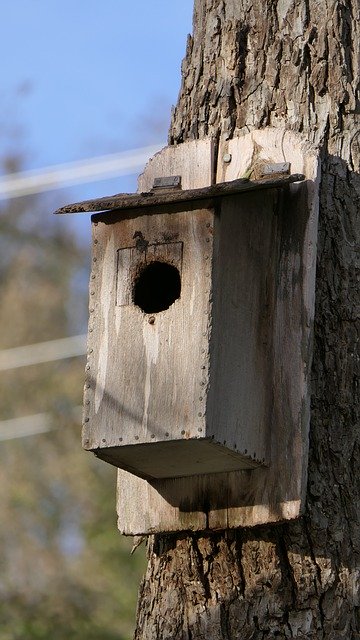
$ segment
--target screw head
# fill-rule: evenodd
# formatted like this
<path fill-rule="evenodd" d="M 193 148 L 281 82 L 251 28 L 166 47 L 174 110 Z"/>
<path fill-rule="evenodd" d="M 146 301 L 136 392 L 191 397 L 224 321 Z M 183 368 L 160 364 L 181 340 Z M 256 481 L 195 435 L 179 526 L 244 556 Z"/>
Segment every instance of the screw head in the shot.
<path fill-rule="evenodd" d="M 229 153 L 225 153 L 223 156 L 223 162 L 226 163 L 230 163 L 232 159 L 232 155 Z"/>

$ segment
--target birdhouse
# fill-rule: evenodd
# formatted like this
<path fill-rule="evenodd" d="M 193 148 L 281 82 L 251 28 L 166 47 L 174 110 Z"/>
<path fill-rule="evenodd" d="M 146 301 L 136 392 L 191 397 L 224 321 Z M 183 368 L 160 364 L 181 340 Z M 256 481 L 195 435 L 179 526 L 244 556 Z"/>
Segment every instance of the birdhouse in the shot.
<path fill-rule="evenodd" d="M 84 403 L 83 446 L 100 458 L 153 485 L 171 480 L 260 471 L 266 475 L 273 465 L 274 451 L 286 450 L 287 444 L 273 443 L 279 417 L 277 394 L 288 393 L 288 381 L 281 379 L 282 356 L 278 344 L 282 341 L 286 359 L 286 326 L 279 332 L 282 278 L 281 261 L 284 257 L 284 227 L 292 223 L 291 186 L 302 183 L 304 176 L 293 172 L 289 162 L 276 162 L 271 158 L 250 158 L 250 167 L 235 168 L 236 154 L 222 151 L 221 171 L 214 181 L 214 152 L 211 140 L 166 149 L 155 157 L 140 180 L 139 194 L 124 194 L 64 207 L 60 212 L 98 211 L 92 217 L 92 267 L 90 279 L 89 334 Z M 288 415 L 286 428 L 291 432 L 293 417 Z M 234 175 L 226 176 L 232 162 Z"/>

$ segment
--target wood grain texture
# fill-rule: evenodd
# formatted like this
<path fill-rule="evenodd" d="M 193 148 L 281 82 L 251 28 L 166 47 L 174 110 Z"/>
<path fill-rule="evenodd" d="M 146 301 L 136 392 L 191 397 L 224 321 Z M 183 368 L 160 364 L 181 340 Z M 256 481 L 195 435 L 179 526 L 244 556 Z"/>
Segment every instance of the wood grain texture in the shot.
<path fill-rule="evenodd" d="M 181 177 L 181 185 L 183 190 L 193 189 L 207 187 L 215 183 L 215 162 L 214 155 L 215 151 L 213 139 L 209 138 L 201 140 L 195 140 L 181 144 L 180 146 L 168 146 L 153 156 L 149 161 L 144 171 L 138 178 L 138 193 L 148 192 L 152 189 L 155 178 L 180 175 Z"/>
<path fill-rule="evenodd" d="M 57 210 L 54 214 L 58 214 L 137 209 L 151 207 L 158 207 L 162 205 L 170 205 L 176 203 L 190 203 L 198 201 L 209 201 L 233 194 L 273 188 L 284 188 L 290 183 L 302 181 L 305 177 L 301 174 L 260 177 L 254 180 L 243 178 L 195 189 L 182 190 L 178 189 L 156 189 L 152 191 L 139 194 L 120 194 L 67 205 Z M 159 214 L 162 209 L 158 209 Z"/>
<path fill-rule="evenodd" d="M 206 515 L 200 511 L 194 513 L 183 512 L 179 513 L 178 507 L 168 504 L 164 510 L 165 499 L 150 483 L 127 472 L 118 469 L 117 496 L 118 527 L 121 532 L 131 536 L 135 531 L 148 532 L 155 532 L 159 530 L 167 530 L 169 521 L 177 520 L 185 530 L 196 530 L 206 528 Z M 213 142 L 209 139 L 200 141 L 185 143 L 175 150 L 168 147 L 150 160 L 143 174 L 139 177 L 138 186 L 138 193 L 148 191 L 152 188 L 155 178 L 170 175 L 182 175 L 182 189 L 200 188 L 211 185 L 214 181 L 214 169 Z M 174 481 L 182 496 L 186 495 L 186 479 L 178 479 Z M 190 156 L 194 153 L 195 158 L 194 167 L 190 168 Z M 139 514 L 142 527 L 139 527 Z M 193 149 L 196 144 L 195 153 L 189 149 Z"/>
<path fill-rule="evenodd" d="M 224 292 L 212 310 L 212 342 L 214 369 L 223 373 L 210 389 L 212 408 L 215 418 L 224 422 L 229 438 L 239 442 L 238 430 L 241 412 L 231 428 L 229 417 L 238 411 L 236 404 L 231 408 L 226 398 L 244 394 L 244 405 L 253 415 L 243 416 L 243 422 L 251 424 L 257 421 L 263 440 L 261 455 L 269 464 L 268 468 L 170 480 L 147 481 L 136 479 L 125 471 L 119 471 L 118 496 L 119 529 L 124 533 L 137 535 L 163 531 L 195 530 L 203 527 L 212 529 L 254 525 L 295 518 L 301 513 L 304 505 L 309 417 L 309 382 L 307 376 L 311 360 L 311 332 L 313 313 L 316 242 L 318 165 L 317 153 L 298 136 L 293 135 L 288 144 L 287 158 L 308 178 L 307 184 L 290 192 L 280 201 L 274 192 L 265 197 L 257 193 L 238 202 L 228 199 L 220 216 L 225 232 L 219 232 L 218 263 L 221 269 L 213 271 L 214 287 Z M 254 138 L 245 136 L 231 145 L 232 161 L 226 171 L 243 171 L 240 158 L 253 157 Z M 278 161 L 278 144 L 285 135 L 268 130 L 265 145 L 267 159 Z M 254 402 L 246 402 L 246 392 L 256 388 Z M 255 268 L 264 275 L 263 280 L 250 280 Z M 240 273 L 233 273 L 232 262 L 240 259 Z M 238 322 L 237 307 L 242 315 L 242 329 L 238 335 Z M 254 441 L 242 445 L 247 449 L 260 441 L 253 433 Z M 240 379 L 248 382 L 247 386 L 236 387 Z M 241 309 L 241 300 L 246 300 L 245 311 Z M 232 334 L 231 326 L 235 323 L 237 330 Z M 126 503 L 125 497 L 131 494 L 133 498 Z M 224 347 L 224 340 L 234 347 Z M 148 511 L 152 513 L 150 529 Z M 218 167 L 223 153 L 220 148 Z M 230 361 L 231 365 L 227 373 L 225 368 Z"/>
<path fill-rule="evenodd" d="M 155 216 L 142 216 L 110 223 L 106 215 L 94 223 L 93 245 L 94 277 L 92 283 L 95 306 L 91 314 L 90 355 L 88 363 L 88 391 L 85 395 L 86 419 L 83 436 L 86 449 L 98 449 L 99 456 L 106 456 L 106 448 L 127 445 L 205 436 L 204 413 L 204 398 L 200 400 L 201 384 L 207 385 L 208 371 L 208 330 L 211 275 L 206 258 L 211 258 L 213 217 L 211 210 Z M 167 309 L 154 315 L 144 313 L 131 299 L 130 304 L 120 304 L 117 295 L 124 271 L 117 258 L 118 251 L 122 256 L 122 248 L 133 247 L 132 282 L 143 265 L 166 257 L 166 264 L 173 262 L 181 274 L 181 296 Z M 128 266 L 125 270 L 125 285 L 129 283 Z M 122 295 L 121 302 L 128 301 L 131 295 Z M 179 244 L 183 249 L 179 255 Z"/>
<path fill-rule="evenodd" d="M 279 243 L 279 199 L 276 191 L 268 191 L 265 198 L 263 194 L 236 196 L 222 200 L 215 222 L 214 235 L 212 328 L 210 343 L 210 390 L 207 409 L 210 431 L 215 434 L 219 432 L 227 444 L 255 461 L 270 465 L 270 440 L 273 432 L 272 417 L 272 378 L 273 374 L 272 347 L 272 331 Z"/>

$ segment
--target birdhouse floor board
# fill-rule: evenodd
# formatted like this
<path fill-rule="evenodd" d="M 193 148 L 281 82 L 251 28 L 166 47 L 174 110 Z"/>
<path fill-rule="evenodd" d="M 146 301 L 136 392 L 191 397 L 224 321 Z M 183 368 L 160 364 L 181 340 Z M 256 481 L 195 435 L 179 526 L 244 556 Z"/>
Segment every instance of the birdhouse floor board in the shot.
<path fill-rule="evenodd" d="M 261 465 L 247 456 L 241 454 L 208 439 L 197 439 L 189 440 L 185 439 L 181 441 L 177 440 L 173 441 L 116 447 L 102 448 L 95 451 L 96 456 L 116 466 L 146 479 L 152 479 L 171 478 L 213 473 L 217 473 L 256 468 Z"/>

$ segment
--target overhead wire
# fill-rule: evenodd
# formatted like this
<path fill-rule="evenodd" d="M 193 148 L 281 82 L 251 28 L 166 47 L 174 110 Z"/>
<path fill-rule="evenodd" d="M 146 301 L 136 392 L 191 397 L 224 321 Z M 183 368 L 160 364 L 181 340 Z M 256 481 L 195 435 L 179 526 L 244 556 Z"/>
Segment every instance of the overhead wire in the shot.
<path fill-rule="evenodd" d="M 23 346 L 0 351 L 0 371 L 8 370 L 26 366 L 44 363 L 82 355 L 86 353 L 86 335 L 83 334 L 74 336 Z"/>
<path fill-rule="evenodd" d="M 47 412 L 35 414 L 0 421 L 0 441 L 6 441 L 34 435 L 43 434 L 53 430 L 56 428 L 53 414 Z M 69 413 L 69 417 L 78 421 L 81 415 L 82 407 L 73 407 Z"/>
<path fill-rule="evenodd" d="M 75 357 L 83 356 L 86 352 L 86 335 L 82 334 L 74 336 L 18 347 L 0 351 L 0 371 L 5 371 L 26 366 L 35 365 Z M 11 440 L 23 437 L 45 433 L 54 429 L 54 417 L 49 413 L 40 413 L 36 414 L 24 416 L 0 421 L 0 441 Z M 77 418 L 80 412 L 80 408 L 76 407 L 72 411 Z"/>
<path fill-rule="evenodd" d="M 165 143 L 159 143 L 154 145 L 74 162 L 47 167 L 39 170 L 29 170 L 6 175 L 0 178 L 0 199 L 10 199 L 57 189 L 72 185 L 102 180 L 109 178 L 132 174 L 142 170 L 148 159 L 163 147 Z"/>

